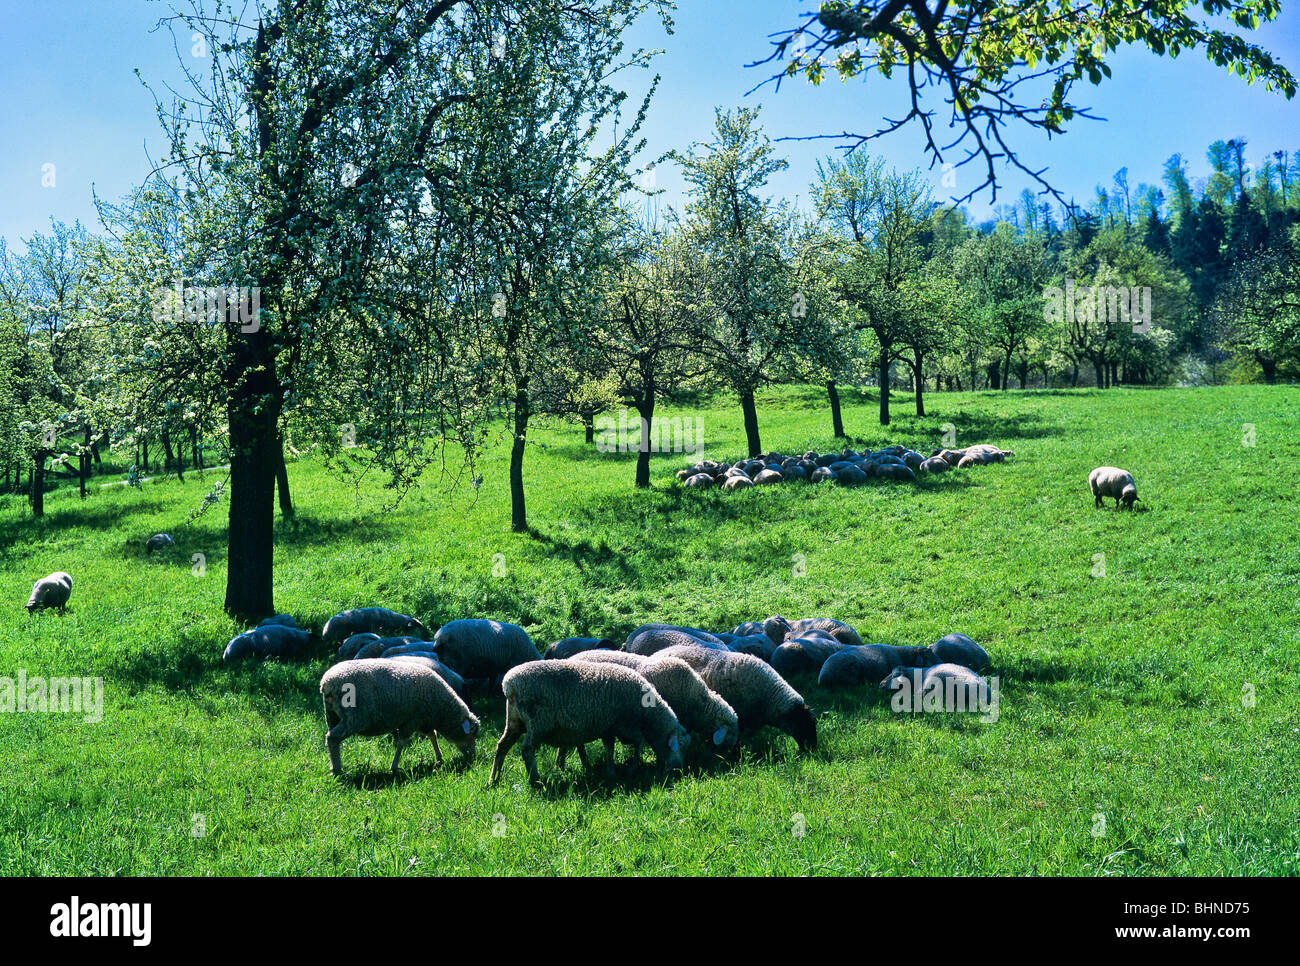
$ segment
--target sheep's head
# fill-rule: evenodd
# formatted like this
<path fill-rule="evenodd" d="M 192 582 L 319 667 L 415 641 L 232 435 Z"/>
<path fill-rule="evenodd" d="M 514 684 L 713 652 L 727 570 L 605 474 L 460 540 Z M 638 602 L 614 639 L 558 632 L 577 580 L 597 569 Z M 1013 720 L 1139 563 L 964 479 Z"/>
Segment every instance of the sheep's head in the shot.
<path fill-rule="evenodd" d="M 1133 503 L 1141 499 L 1137 496 L 1136 486 L 1131 483 L 1124 486 L 1121 492 L 1120 501 L 1128 508 L 1132 509 Z"/>
<path fill-rule="evenodd" d="M 428 640 L 431 635 L 429 629 L 419 620 L 411 617 L 403 627 L 403 634 L 418 637 L 422 640 Z"/>
<path fill-rule="evenodd" d="M 806 703 L 801 703 L 782 716 L 780 722 L 780 728 L 795 738 L 801 752 L 815 751 L 817 746 L 817 737 L 815 720 L 812 711 Z"/>
<path fill-rule="evenodd" d="M 766 619 L 763 623 L 763 632 L 770 640 L 777 644 L 781 644 L 792 630 L 790 623 L 783 616 L 775 615 Z"/>
<path fill-rule="evenodd" d="M 478 718 L 471 714 L 461 721 L 458 727 L 449 731 L 444 735 L 463 755 L 466 763 L 473 763 L 476 751 L 476 744 L 480 729 L 480 723 Z"/>
<path fill-rule="evenodd" d="M 663 765 L 664 773 L 682 769 L 684 764 L 682 752 L 690 743 L 690 736 L 679 724 L 674 732 L 669 735 L 660 747 L 656 747 L 656 753 Z"/>

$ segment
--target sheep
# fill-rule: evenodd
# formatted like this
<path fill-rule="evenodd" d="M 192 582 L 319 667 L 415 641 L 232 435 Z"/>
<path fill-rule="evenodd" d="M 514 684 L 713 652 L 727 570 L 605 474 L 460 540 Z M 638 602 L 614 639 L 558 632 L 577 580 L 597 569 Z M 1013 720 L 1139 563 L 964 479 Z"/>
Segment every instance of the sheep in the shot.
<path fill-rule="evenodd" d="M 956 664 L 944 663 L 922 669 L 898 667 L 880 684 L 883 689 L 896 693 L 902 691 L 910 692 L 911 708 L 929 711 L 933 710 L 956 711 L 984 711 L 992 705 L 992 693 L 988 683 L 971 669 Z"/>
<path fill-rule="evenodd" d="M 750 654 L 770 663 L 771 658 L 778 645 L 764 634 L 756 633 L 733 639 L 727 645 L 736 652 Z"/>
<path fill-rule="evenodd" d="M 836 480 L 837 474 L 826 466 L 820 466 L 812 474 L 810 479 L 814 483 L 818 483 Z"/>
<path fill-rule="evenodd" d="M 698 473 L 686 479 L 684 486 L 694 488 L 700 487 L 707 488 L 714 485 L 714 478 L 706 473 Z"/>
<path fill-rule="evenodd" d="M 270 624 L 255 627 L 238 635 L 229 642 L 223 653 L 223 660 L 229 661 L 252 657 L 262 658 L 271 657 L 290 659 L 311 656 L 320 648 L 323 639 L 318 634 L 279 624 Z"/>
<path fill-rule="evenodd" d="M 607 638 L 600 639 L 580 637 L 570 637 L 553 643 L 548 646 L 543 654 L 543 659 L 563 659 L 570 658 L 581 652 L 601 649 L 616 650 L 620 646 L 618 642 Z"/>
<path fill-rule="evenodd" d="M 29 614 L 50 607 L 57 608 L 60 614 L 64 613 L 72 590 L 73 580 L 67 572 L 55 572 L 35 582 L 26 607 Z"/>
<path fill-rule="evenodd" d="M 918 470 L 925 459 L 921 454 L 912 450 L 908 450 L 902 454 L 901 460 L 914 472 Z"/>
<path fill-rule="evenodd" d="M 790 623 L 785 637 L 802 635 L 811 632 L 823 632 L 844 644 L 861 645 L 863 641 L 858 633 L 853 627 L 835 619 L 827 618 L 803 618 Z"/>
<path fill-rule="evenodd" d="M 846 647 L 826 659 L 818 674 L 818 687 L 829 690 L 859 687 L 865 684 L 878 685 L 897 667 L 928 667 L 939 661 L 928 647 L 897 647 L 881 644 L 868 644 L 860 647 Z"/>
<path fill-rule="evenodd" d="M 427 736 L 433 745 L 436 762 L 441 765 L 443 760 L 437 737 L 441 734 L 460 750 L 466 765 L 473 761 L 480 727 L 479 720 L 441 677 L 429 668 L 407 659 L 345 661 L 328 669 L 321 679 L 320 686 L 327 726 L 326 740 L 332 774 L 339 777 L 342 773 L 339 749 L 341 742 L 352 735 L 373 736 L 392 734 L 397 745 L 390 771 L 396 775 L 402 753 L 412 735 L 418 733 Z"/>
<path fill-rule="evenodd" d="M 986 462 L 1003 462 L 1007 457 L 1016 455 L 1013 451 L 1000 449 L 999 447 L 989 444 L 977 444 L 966 448 L 965 453 L 969 456 L 979 456 Z"/>
<path fill-rule="evenodd" d="M 339 645 L 336 653 L 339 658 L 345 660 L 354 659 L 359 651 L 371 642 L 379 640 L 381 635 L 371 632 L 363 632 L 350 636 Z"/>
<path fill-rule="evenodd" d="M 406 652 L 393 656 L 383 655 L 385 660 L 412 662 L 429 669 L 438 674 L 463 701 L 466 695 L 466 683 L 462 677 L 444 664 L 431 652 Z"/>
<path fill-rule="evenodd" d="M 175 546 L 175 541 L 169 534 L 163 533 L 157 533 L 150 537 L 145 543 L 145 547 L 146 551 L 151 552 Z"/>
<path fill-rule="evenodd" d="M 625 652 L 609 651 L 590 651 L 576 655 L 573 660 L 597 663 L 608 662 L 630 668 L 650 682 L 672 709 L 685 730 L 709 736 L 712 746 L 719 749 L 733 746 L 738 738 L 738 719 L 734 710 L 715 692 L 709 689 L 701 677 L 687 664 L 679 659 L 656 660 Z M 556 764 L 563 766 L 562 750 Z"/>
<path fill-rule="evenodd" d="M 841 469 L 834 471 L 836 474 L 836 482 L 842 485 L 859 485 L 866 482 L 867 474 L 861 469 L 854 465 L 850 464 Z"/>
<path fill-rule="evenodd" d="M 293 616 L 286 613 L 281 613 L 265 619 L 257 625 L 260 627 L 275 625 L 280 625 L 290 627 L 296 629 L 301 629 Z"/>
<path fill-rule="evenodd" d="M 427 640 L 430 631 L 419 620 L 381 607 L 369 607 L 349 610 L 336 614 L 327 621 L 322 633 L 323 640 L 331 644 L 340 643 L 350 636 L 364 632 L 372 632 L 383 636 L 391 634 L 413 634 Z"/>
<path fill-rule="evenodd" d="M 715 691 L 736 711 L 742 732 L 753 731 L 770 724 L 794 737 L 802 753 L 816 750 L 816 726 L 812 712 L 802 697 L 767 663 L 750 655 L 709 649 L 693 645 L 678 645 L 656 653 L 653 660 L 680 658 L 692 667 L 710 688 Z"/>
<path fill-rule="evenodd" d="M 991 661 L 985 649 L 964 634 L 950 633 L 928 647 L 935 656 L 935 663 L 948 663 L 962 665 L 976 672 L 982 672 L 991 665 Z"/>
<path fill-rule="evenodd" d="M 663 772 L 682 767 L 681 750 L 690 740 L 670 706 L 646 679 L 631 669 L 613 664 L 574 660 L 537 661 L 513 668 L 503 678 L 502 690 L 506 698 L 506 727 L 496 748 L 489 784 L 497 784 L 507 752 L 522 739 L 520 749 L 531 783 L 541 783 L 536 763 L 536 747 L 543 743 L 563 749 L 579 747 L 579 758 L 586 758 L 581 746 L 598 739 L 605 743 L 607 770 L 612 776 L 615 739 L 634 746 L 649 743 Z"/>
<path fill-rule="evenodd" d="M 916 477 L 913 471 L 904 464 L 898 463 L 882 462 L 877 465 L 876 476 L 897 481 L 915 481 Z"/>
<path fill-rule="evenodd" d="M 420 638 L 411 636 L 380 637 L 365 644 L 353 655 L 353 659 L 369 659 L 384 656 L 385 652 L 393 648 L 401 647 L 411 644 L 421 645 L 425 649 L 429 649 L 429 643 L 424 641 Z"/>
<path fill-rule="evenodd" d="M 947 471 L 953 468 L 951 464 L 945 460 L 939 457 L 932 457 L 923 461 L 918 468 L 921 473 L 938 473 Z"/>
<path fill-rule="evenodd" d="M 781 474 L 783 479 L 788 482 L 797 481 L 806 481 L 809 479 L 807 469 L 797 464 L 782 469 Z"/>
<path fill-rule="evenodd" d="M 458 619 L 443 625 L 434 637 L 431 649 L 445 663 L 466 678 L 492 677 L 503 674 L 518 665 L 540 660 L 540 654 L 527 632 L 521 627 L 513 624 L 481 619 Z"/>
<path fill-rule="evenodd" d="M 846 647 L 829 636 L 818 634 L 808 634 L 803 636 L 788 639 L 773 651 L 770 658 L 771 667 L 787 680 L 794 675 L 807 673 L 816 674 L 829 657 Z"/>
<path fill-rule="evenodd" d="M 695 644 L 710 648 L 726 649 L 726 645 L 717 637 L 701 629 L 662 624 L 645 624 L 633 630 L 628 636 L 623 646 L 624 651 L 644 656 L 648 656 L 667 647 L 679 644 Z"/>
<path fill-rule="evenodd" d="M 722 485 L 723 490 L 734 490 L 753 487 L 754 485 L 753 481 L 743 474 L 736 474 L 738 475 L 729 476 Z"/>
<path fill-rule="evenodd" d="M 1095 499 L 1095 506 L 1100 509 L 1103 505 L 1103 497 L 1113 497 L 1116 501 L 1116 510 L 1122 504 L 1132 510 L 1134 501 L 1140 501 L 1132 475 L 1128 471 L 1115 467 L 1104 466 L 1094 469 L 1089 476 L 1089 487 Z"/>
<path fill-rule="evenodd" d="M 752 621 L 748 621 L 736 626 L 731 632 L 736 638 L 746 637 L 755 634 L 764 634 L 764 626 L 762 622 Z"/>
<path fill-rule="evenodd" d="M 753 481 L 755 485 L 767 485 L 784 482 L 785 478 L 780 470 L 764 469 L 757 474 Z"/>
<path fill-rule="evenodd" d="M 377 656 L 388 658 L 414 653 L 433 653 L 431 649 L 431 643 L 411 636 L 398 636 L 390 638 L 382 638 L 378 640 L 382 646 Z M 356 657 L 360 658 L 363 653 L 359 651 Z"/>
<path fill-rule="evenodd" d="M 937 449 L 931 453 L 931 458 L 939 458 L 948 462 L 950 466 L 956 466 L 962 458 L 966 455 L 965 450 Z"/>

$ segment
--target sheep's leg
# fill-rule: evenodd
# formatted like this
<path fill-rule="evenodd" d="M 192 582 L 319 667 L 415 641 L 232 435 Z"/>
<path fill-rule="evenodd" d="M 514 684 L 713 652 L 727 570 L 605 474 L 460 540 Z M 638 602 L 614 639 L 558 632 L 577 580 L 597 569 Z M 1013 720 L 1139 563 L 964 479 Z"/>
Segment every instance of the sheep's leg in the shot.
<path fill-rule="evenodd" d="M 568 749 L 561 745 L 557 750 L 555 765 L 558 770 L 563 769 L 567 756 Z"/>
<path fill-rule="evenodd" d="M 1095 494 L 1095 508 L 1103 508 L 1103 498 L 1101 494 Z"/>
<path fill-rule="evenodd" d="M 612 737 L 605 737 L 604 742 L 606 757 L 606 767 L 607 775 L 612 778 L 615 774 L 615 739 Z"/>
<path fill-rule="evenodd" d="M 436 731 L 430 731 L 428 735 L 434 750 L 436 764 L 440 766 L 443 764 L 443 758 L 437 738 Z"/>
<path fill-rule="evenodd" d="M 580 762 L 584 769 L 585 770 L 590 769 L 590 762 L 586 752 L 585 745 L 579 744 L 576 748 Z"/>
<path fill-rule="evenodd" d="M 409 739 L 403 737 L 399 735 L 394 736 L 396 751 L 390 770 L 395 776 L 398 772 L 398 766 L 403 751 Z"/>
<path fill-rule="evenodd" d="M 349 736 L 349 732 L 335 713 L 331 726 L 326 733 L 326 743 L 331 765 L 331 773 L 336 776 L 342 774 L 340 747 L 342 741 Z M 326 709 L 327 719 L 332 714 L 332 710 L 327 703 Z"/>
<path fill-rule="evenodd" d="M 505 757 L 509 750 L 525 733 L 523 722 L 511 716 L 508 709 L 507 714 L 507 726 L 500 739 L 496 748 L 493 765 L 490 775 L 489 784 L 497 784 Z"/>
<path fill-rule="evenodd" d="M 542 784 L 536 761 L 536 744 L 531 734 L 526 732 L 520 745 L 520 751 L 527 770 L 530 782 L 534 784 Z"/>

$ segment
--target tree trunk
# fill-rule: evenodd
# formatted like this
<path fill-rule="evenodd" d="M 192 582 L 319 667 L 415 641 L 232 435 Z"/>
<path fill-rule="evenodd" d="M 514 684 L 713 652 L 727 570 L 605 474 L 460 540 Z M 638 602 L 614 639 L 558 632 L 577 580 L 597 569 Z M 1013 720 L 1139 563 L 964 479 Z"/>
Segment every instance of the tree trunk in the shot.
<path fill-rule="evenodd" d="M 916 415 L 923 418 L 925 414 L 923 399 L 924 379 L 922 372 L 922 355 L 918 350 L 913 350 L 913 372 L 914 378 Z"/>
<path fill-rule="evenodd" d="M 43 499 L 44 495 L 45 463 L 52 451 L 42 449 L 36 451 L 31 476 L 30 494 L 29 498 L 34 517 L 43 517 L 44 507 Z"/>
<path fill-rule="evenodd" d="M 89 475 L 91 462 L 90 448 L 91 436 L 90 426 L 87 424 L 84 430 L 83 446 L 79 456 L 79 494 L 81 499 L 87 499 L 87 479 Z"/>
<path fill-rule="evenodd" d="M 523 477 L 523 462 L 525 449 L 527 426 L 531 413 L 529 395 L 527 389 L 528 381 L 526 377 L 519 381 L 514 403 L 514 437 L 512 445 L 510 467 L 511 509 L 511 527 L 514 532 L 528 532 Z"/>
<path fill-rule="evenodd" d="M 225 610 L 239 620 L 254 621 L 274 614 L 273 586 L 275 483 L 279 449 L 278 419 L 283 390 L 275 374 L 275 360 L 266 330 L 236 335 L 234 342 L 235 357 L 227 380 L 232 387 L 228 407 L 230 467 L 228 562 Z"/>
<path fill-rule="evenodd" d="M 747 440 L 749 458 L 756 458 L 762 453 L 756 406 L 752 389 L 747 389 L 739 394 Z"/>
<path fill-rule="evenodd" d="M 988 388 L 995 390 L 1000 389 L 1000 384 L 1001 366 L 1000 362 L 992 362 L 987 366 Z"/>
<path fill-rule="evenodd" d="M 149 461 L 147 436 L 141 440 L 142 464 L 142 472 L 146 474 L 149 470 Z"/>
<path fill-rule="evenodd" d="M 1261 367 L 1263 376 L 1266 384 L 1274 384 L 1276 380 L 1276 360 L 1272 358 L 1264 356 L 1257 352 L 1256 358 Z"/>
<path fill-rule="evenodd" d="M 190 425 L 190 441 L 192 457 L 192 464 L 196 470 L 202 470 L 201 455 L 198 440 L 198 432 L 197 425 Z"/>
<path fill-rule="evenodd" d="M 283 518 L 292 518 L 294 513 L 283 448 L 283 440 L 280 440 L 277 449 L 276 472 L 276 482 L 280 512 Z"/>
<path fill-rule="evenodd" d="M 638 399 L 636 408 L 642 422 L 639 446 L 635 474 L 635 486 L 639 488 L 650 487 L 650 463 L 653 417 L 655 401 L 652 391 Z"/>
<path fill-rule="evenodd" d="M 843 425 L 840 400 L 835 380 L 830 380 L 827 384 L 828 393 L 830 402 L 833 428 L 833 434 L 837 439 L 845 436 Z"/>
<path fill-rule="evenodd" d="M 886 426 L 890 424 L 889 401 L 889 352 L 882 347 L 879 358 L 879 372 L 880 394 L 879 419 L 880 424 Z"/>
<path fill-rule="evenodd" d="M 1118 363 L 1115 361 L 1111 361 L 1109 367 L 1109 387 L 1112 388 L 1118 383 Z"/>
<path fill-rule="evenodd" d="M 1004 392 L 1009 389 L 1009 383 L 1011 375 L 1011 353 L 1009 350 L 1005 356 L 1004 364 L 1002 372 L 1002 384 L 1001 388 Z"/>
<path fill-rule="evenodd" d="M 585 443 L 594 443 L 594 413 L 583 413 L 582 415 L 585 434 Z"/>

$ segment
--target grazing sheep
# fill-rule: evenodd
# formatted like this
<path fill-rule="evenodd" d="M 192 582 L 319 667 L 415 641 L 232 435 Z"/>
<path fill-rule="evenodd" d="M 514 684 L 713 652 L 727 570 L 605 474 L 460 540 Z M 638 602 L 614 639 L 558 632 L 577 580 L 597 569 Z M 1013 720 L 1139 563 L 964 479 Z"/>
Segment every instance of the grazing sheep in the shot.
<path fill-rule="evenodd" d="M 752 621 L 741 623 L 730 632 L 736 637 L 744 637 L 756 634 L 764 634 L 764 626 L 762 622 Z"/>
<path fill-rule="evenodd" d="M 462 752 L 465 764 L 473 761 L 480 722 L 442 677 L 429 668 L 409 659 L 344 661 L 326 671 L 319 684 L 327 725 L 326 741 L 332 772 L 336 776 L 342 773 L 339 749 L 341 742 L 352 735 L 373 736 L 392 734 L 397 745 L 391 771 L 396 774 L 402 753 L 413 734 L 423 734 L 431 740 L 438 765 L 444 760 L 437 740 L 440 733 Z"/>
<path fill-rule="evenodd" d="M 553 643 L 547 647 L 543 655 L 544 659 L 563 659 L 570 658 L 581 652 L 600 649 L 617 650 L 620 646 L 618 642 L 607 638 L 600 638 L 570 637 Z"/>
<path fill-rule="evenodd" d="M 754 486 L 753 481 L 743 474 L 736 474 L 728 477 L 722 485 L 722 488 L 726 490 L 735 490 Z"/>
<path fill-rule="evenodd" d="M 965 450 L 937 449 L 931 454 L 931 458 L 939 458 L 945 460 L 951 466 L 956 466 L 965 455 Z"/>
<path fill-rule="evenodd" d="M 57 608 L 60 613 L 64 612 L 72 590 L 73 580 L 67 572 L 55 572 L 36 581 L 26 606 L 28 614 L 50 607 Z"/>
<path fill-rule="evenodd" d="M 833 471 L 836 473 L 836 482 L 842 485 L 860 485 L 866 482 L 868 475 L 863 470 L 852 464 L 848 464 L 842 469 Z"/>
<path fill-rule="evenodd" d="M 837 474 L 832 470 L 825 466 L 821 466 L 813 472 L 810 479 L 814 483 L 819 483 L 829 481 L 833 481 L 837 479 Z"/>
<path fill-rule="evenodd" d="M 781 474 L 784 480 L 788 482 L 808 480 L 808 470 L 797 464 L 782 469 Z"/>
<path fill-rule="evenodd" d="M 1016 455 L 1013 451 L 1000 449 L 999 447 L 989 444 L 977 444 L 966 448 L 965 453 L 969 456 L 977 456 L 987 463 L 1003 462 L 1007 457 Z"/>
<path fill-rule="evenodd" d="M 901 458 L 906 465 L 915 472 L 918 470 L 925 459 L 921 454 L 912 450 L 908 450 L 902 454 Z"/>
<path fill-rule="evenodd" d="M 895 668 L 881 684 L 885 690 L 893 692 L 910 689 L 914 706 L 925 710 L 964 711 L 985 711 L 992 703 L 992 692 L 987 682 L 972 670 L 961 665 L 944 663 L 925 668 Z"/>
<path fill-rule="evenodd" d="M 229 661 L 251 657 L 262 658 L 270 657 L 292 659 L 311 656 L 320 649 L 322 638 L 318 634 L 279 624 L 271 624 L 253 628 L 238 635 L 229 642 L 223 654 L 223 659 Z"/>
<path fill-rule="evenodd" d="M 398 636 L 378 638 L 367 643 L 356 652 L 354 659 L 367 659 L 385 656 L 388 650 L 414 644 L 426 649 L 430 648 L 430 644 L 417 637 L 404 635 Z"/>
<path fill-rule="evenodd" d="M 716 692 L 712 691 L 691 667 L 679 659 L 654 659 L 618 651 L 589 651 L 577 655 L 573 660 L 599 663 L 604 662 L 618 664 L 635 671 L 649 681 L 674 711 L 682 727 L 689 731 L 707 736 L 715 748 L 725 748 L 735 744 L 738 737 L 738 721 L 736 713 Z M 562 757 L 556 763 L 562 766 Z"/>
<path fill-rule="evenodd" d="M 380 635 L 372 632 L 364 632 L 350 636 L 339 645 L 336 653 L 338 658 L 345 660 L 354 659 L 361 649 L 372 642 L 380 639 Z"/>
<path fill-rule="evenodd" d="M 698 487 L 707 488 L 714 485 L 714 481 L 713 477 L 706 473 L 702 472 L 689 477 L 685 482 L 684 486 L 694 488 Z"/>
<path fill-rule="evenodd" d="M 861 645 L 863 641 L 857 631 L 846 623 L 830 618 L 803 618 L 790 623 L 785 637 L 801 636 L 811 632 L 822 632 L 844 644 Z"/>
<path fill-rule="evenodd" d="M 496 748 L 489 783 L 497 784 L 507 752 L 518 740 L 530 781 L 541 782 L 536 763 L 536 747 L 543 743 L 562 749 L 581 747 L 593 740 L 604 741 L 608 772 L 613 775 L 613 752 L 615 739 L 634 746 L 649 743 L 663 772 L 682 766 L 681 748 L 690 740 L 670 706 L 646 679 L 633 670 L 613 664 L 574 660 L 532 662 L 512 669 L 505 676 L 501 687 L 506 698 L 506 728 Z"/>
<path fill-rule="evenodd" d="M 1095 499 L 1095 505 L 1098 509 L 1103 506 L 1103 497 L 1115 498 L 1117 510 L 1121 504 L 1130 509 L 1135 501 L 1139 501 L 1134 480 L 1129 472 L 1120 468 L 1104 466 L 1094 469 L 1089 475 L 1089 487 Z"/>
<path fill-rule="evenodd" d="M 463 701 L 466 695 L 466 683 L 461 676 L 437 659 L 435 654 L 427 652 L 411 652 L 392 656 L 384 655 L 385 660 L 412 662 L 427 668 L 440 676 Z"/>
<path fill-rule="evenodd" d="M 680 658 L 692 667 L 711 689 L 715 691 L 737 712 L 741 731 L 752 731 L 769 724 L 794 737 L 801 751 L 815 750 L 817 741 L 815 721 L 811 710 L 801 696 L 770 666 L 760 659 L 746 654 L 713 650 L 692 645 L 678 645 L 657 653 L 653 660 Z"/>
<path fill-rule="evenodd" d="M 757 474 L 753 481 L 755 485 L 769 485 L 784 482 L 785 478 L 783 474 L 780 470 L 768 469 L 764 469 Z"/>
<path fill-rule="evenodd" d="M 764 620 L 762 624 L 763 632 L 777 647 L 794 631 L 791 623 L 783 617 L 778 615 L 773 615 Z"/>
<path fill-rule="evenodd" d="M 919 471 L 923 473 L 938 473 L 947 471 L 953 468 L 952 464 L 939 457 L 932 457 L 923 461 L 919 466 Z"/>
<path fill-rule="evenodd" d="M 770 664 L 780 675 L 788 680 L 796 674 L 817 674 L 827 659 L 847 646 L 828 636 L 810 633 L 802 636 L 790 638 L 774 650 L 770 658 Z"/>
<path fill-rule="evenodd" d="M 448 622 L 435 635 L 431 649 L 445 663 L 466 678 L 488 678 L 500 675 L 521 664 L 539 660 L 540 654 L 527 632 L 521 627 L 513 624 L 482 619 L 461 619 Z"/>
<path fill-rule="evenodd" d="M 928 667 L 938 660 L 928 648 L 918 647 L 897 647 L 880 644 L 868 644 L 860 647 L 845 647 L 828 658 L 822 666 L 818 676 L 818 687 L 830 690 L 859 687 L 863 685 L 879 685 L 897 667 Z"/>
<path fill-rule="evenodd" d="M 771 658 L 778 645 L 764 634 L 760 633 L 755 633 L 727 641 L 728 645 L 733 651 L 752 655 L 770 663 Z"/>
<path fill-rule="evenodd" d="M 876 476 L 897 481 L 915 481 L 916 477 L 912 470 L 900 462 L 896 463 L 882 462 L 877 465 Z"/>
<path fill-rule="evenodd" d="M 163 533 L 157 533 L 149 538 L 145 543 L 145 547 L 146 551 L 151 552 L 166 548 L 175 546 L 175 541 L 169 534 Z"/>
<path fill-rule="evenodd" d="M 992 664 L 988 653 L 978 644 L 966 635 L 958 633 L 950 633 L 928 647 L 935 656 L 935 664 L 945 663 L 958 664 L 979 673 L 985 670 Z"/>
<path fill-rule="evenodd" d="M 380 635 L 411 634 L 427 640 L 430 631 L 419 620 L 382 607 L 370 607 L 348 610 L 335 615 L 327 621 L 322 633 L 323 640 L 331 644 L 338 643 L 353 635 L 364 632 L 372 632 Z"/>
<path fill-rule="evenodd" d="M 628 636 L 623 646 L 624 651 L 644 656 L 648 656 L 664 648 L 680 644 L 694 644 L 710 648 L 727 649 L 726 645 L 714 635 L 701 629 L 662 624 L 645 624 L 633 630 Z"/>
<path fill-rule="evenodd" d="M 300 629 L 298 624 L 293 616 L 286 613 L 277 614 L 260 622 L 258 626 L 262 627 L 274 625 L 280 625 Z"/>

